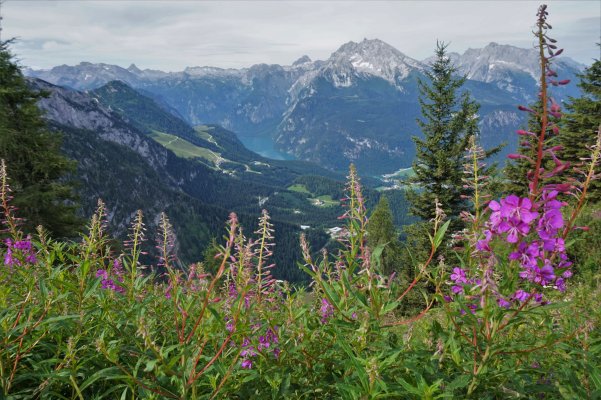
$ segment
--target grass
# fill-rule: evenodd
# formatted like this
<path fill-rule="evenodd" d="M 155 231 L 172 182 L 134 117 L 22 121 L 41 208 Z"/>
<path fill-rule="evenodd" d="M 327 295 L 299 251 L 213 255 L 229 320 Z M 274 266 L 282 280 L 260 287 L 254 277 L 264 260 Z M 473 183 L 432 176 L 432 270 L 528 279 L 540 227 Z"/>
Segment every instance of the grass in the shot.
<path fill-rule="evenodd" d="M 326 195 L 316 196 L 307 189 L 304 185 L 300 184 L 295 184 L 286 188 L 290 191 L 307 195 L 307 199 L 312 205 L 320 207 L 327 207 L 336 206 L 340 204 L 340 202 L 333 199 L 331 195 Z"/>
<path fill-rule="evenodd" d="M 415 176 L 415 173 L 411 167 L 402 169 L 390 174 L 383 175 L 384 178 L 391 179 L 406 179 Z"/>
<path fill-rule="evenodd" d="M 320 206 L 324 207 L 327 207 L 336 206 L 340 204 L 339 201 L 335 200 L 329 195 L 323 195 L 316 198 L 317 199 L 323 202 L 323 205 Z"/>
<path fill-rule="evenodd" d="M 300 184 L 296 184 L 289 186 L 287 189 L 294 192 L 307 194 L 309 195 L 313 194 L 311 192 L 307 190 L 307 189 L 304 185 Z"/>
<path fill-rule="evenodd" d="M 156 141 L 168 149 L 172 151 L 179 157 L 189 159 L 201 158 L 215 164 L 221 159 L 221 155 L 208 149 L 197 146 L 185 140 L 174 135 L 169 134 L 157 131 L 154 131 L 150 136 Z"/>
<path fill-rule="evenodd" d="M 221 147 L 211 134 L 208 132 L 214 128 L 204 125 L 199 125 L 194 127 L 194 129 L 196 132 L 198 137 L 216 145 L 216 146 Z"/>

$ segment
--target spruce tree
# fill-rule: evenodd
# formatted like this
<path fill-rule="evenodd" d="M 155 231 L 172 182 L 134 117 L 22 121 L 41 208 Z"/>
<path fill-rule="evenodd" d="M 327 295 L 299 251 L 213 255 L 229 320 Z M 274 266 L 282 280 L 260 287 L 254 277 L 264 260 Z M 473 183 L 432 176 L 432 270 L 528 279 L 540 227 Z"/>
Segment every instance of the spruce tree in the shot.
<path fill-rule="evenodd" d="M 438 41 L 435 53 L 436 57 L 429 71 L 426 71 L 427 81 L 422 80 L 418 81 L 422 119 L 416 120 L 423 134 L 423 138 L 413 137 L 416 147 L 416 158 L 413 164 L 415 175 L 408 181 L 415 186 L 408 194 L 408 198 L 411 203 L 411 212 L 425 221 L 432 219 L 435 213 L 435 198 L 440 202 L 445 213 L 452 221 L 452 229 L 458 229 L 462 226 L 458 215 L 469 206 L 461 196 L 467 193 L 462 181 L 465 150 L 468 145 L 470 136 L 478 134 L 477 120 L 476 115 L 480 106 L 472 100 L 468 92 L 458 93 L 467 78 L 456 76 L 456 70 L 446 52 L 447 45 Z"/>
<path fill-rule="evenodd" d="M 44 96 L 31 90 L 8 48 L 10 42 L 0 42 L 0 158 L 5 159 L 13 197 L 13 204 L 18 210 L 18 216 L 24 219 L 23 224 L 26 231 L 31 231 L 38 225 L 42 225 L 53 235 L 59 237 L 68 237 L 75 234 L 75 229 L 79 227 L 80 220 L 75 213 L 76 207 L 73 202 L 74 197 L 72 184 L 65 180 L 65 176 L 74 170 L 74 164 L 61 154 L 61 137 L 58 133 L 49 131 L 36 102 Z"/>
<path fill-rule="evenodd" d="M 393 223 L 393 218 L 388 199 L 383 195 L 376 207 L 370 216 L 367 227 L 368 237 L 368 245 L 372 252 L 379 246 L 384 246 L 381 257 L 381 262 L 382 272 L 388 275 L 394 272 L 398 272 L 401 265 L 400 255 L 401 251 L 400 243 L 398 238 L 398 234 Z"/>
<path fill-rule="evenodd" d="M 558 140 L 562 146 L 561 157 L 564 161 L 569 161 L 573 166 L 582 163 L 581 159 L 589 157 L 591 152 L 589 148 L 596 142 L 597 132 L 601 123 L 601 60 L 596 61 L 580 75 L 579 87 L 582 91 L 582 96 L 578 98 L 571 98 L 566 107 L 568 113 L 564 116 L 565 120 Z M 588 199 L 595 202 L 601 201 L 601 181 L 593 180 L 588 191 Z M 581 174 L 574 177 L 581 179 Z"/>

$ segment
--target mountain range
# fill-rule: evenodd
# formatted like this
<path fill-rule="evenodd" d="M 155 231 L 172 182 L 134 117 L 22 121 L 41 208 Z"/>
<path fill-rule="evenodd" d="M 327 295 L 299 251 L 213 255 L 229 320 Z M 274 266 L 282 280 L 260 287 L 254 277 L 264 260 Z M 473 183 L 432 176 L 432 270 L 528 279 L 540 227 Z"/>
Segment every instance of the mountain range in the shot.
<path fill-rule="evenodd" d="M 162 109 L 186 121 L 189 125 L 216 124 L 236 133 L 244 143 L 255 137 L 266 138 L 278 150 L 299 159 L 312 161 L 331 170 L 344 171 L 352 161 L 363 174 L 382 174 L 410 166 L 414 157 L 413 135 L 420 135 L 416 122 L 420 115 L 418 101 L 418 79 L 425 79 L 424 72 L 431 60 L 415 60 L 381 40 L 366 40 L 344 44 L 325 61 L 313 61 L 305 55 L 289 66 L 260 64 L 241 69 L 224 69 L 212 67 L 190 67 L 180 72 L 167 72 L 137 68 L 134 64 L 127 68 L 105 64 L 81 63 L 75 66 L 58 66 L 48 70 L 25 70 L 26 74 L 58 85 L 80 90 L 94 90 L 112 81 L 121 81 L 154 100 Z M 535 50 L 491 43 L 482 49 L 470 49 L 462 54 L 448 53 L 460 73 L 468 77 L 464 86 L 481 105 L 480 114 L 481 143 L 486 147 L 507 143 L 499 158 L 513 151 L 517 143 L 512 133 L 524 122 L 524 118 L 517 110 L 517 104 L 530 104 L 536 100 L 538 72 L 537 54 Z M 561 78 L 575 80 L 585 66 L 567 58 L 559 58 L 553 63 Z M 578 88 L 573 83 L 553 91 L 559 101 L 578 94 Z"/>
<path fill-rule="evenodd" d="M 199 261 L 212 238 L 219 238 L 224 231 L 224 223 L 231 211 L 236 211 L 247 233 L 256 230 L 256 219 L 264 208 L 268 209 L 277 232 L 274 261 L 283 268 L 273 272 L 277 278 L 298 281 L 304 277 L 294 263 L 300 259 L 299 234 L 303 229 L 316 251 L 326 245 L 329 239 L 326 230 L 340 224 L 338 217 L 344 212 L 338 199 L 343 198 L 344 176 L 308 162 L 298 160 L 284 161 L 267 159 L 245 148 L 234 133 L 216 125 L 191 126 L 172 113 L 171 109 L 140 93 L 121 81 L 112 81 L 96 89 L 85 92 L 54 85 L 36 78 L 28 78 L 33 90 L 46 92 L 47 96 L 38 103 L 50 127 L 63 135 L 63 149 L 68 157 L 77 161 L 77 170 L 73 179 L 79 183 L 77 187 L 84 216 L 92 215 L 99 197 L 106 201 L 108 222 L 113 235 L 124 237 L 138 208 L 145 213 L 149 239 L 154 239 L 159 214 L 165 211 L 173 223 L 178 240 L 177 253 L 181 260 L 187 263 Z M 401 191 L 389 191 L 388 196 L 394 200 L 395 221 L 398 226 L 408 222 L 406 202 Z M 366 187 L 365 193 L 370 206 L 379 200 L 381 193 Z M 378 182 L 366 179 L 369 187 Z"/>

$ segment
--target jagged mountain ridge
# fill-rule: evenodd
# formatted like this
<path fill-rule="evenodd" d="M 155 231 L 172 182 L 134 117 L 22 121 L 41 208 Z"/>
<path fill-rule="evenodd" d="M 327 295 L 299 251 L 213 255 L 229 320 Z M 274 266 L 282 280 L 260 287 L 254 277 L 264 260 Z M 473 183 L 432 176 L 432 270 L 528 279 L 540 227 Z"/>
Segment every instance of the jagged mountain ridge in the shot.
<path fill-rule="evenodd" d="M 378 39 L 345 43 L 325 61 L 312 61 L 306 56 L 290 66 L 268 65 L 262 64 L 238 70 L 207 67 L 195 67 L 172 73 L 144 70 L 131 66 L 127 69 L 108 65 L 83 63 L 75 67 L 62 66 L 46 71 L 27 71 L 31 75 L 78 88 L 92 88 L 107 79 L 110 74 L 135 88 L 163 101 L 191 124 L 216 123 L 241 135 L 270 135 L 279 148 L 301 159 L 311 160 L 331 169 L 344 170 L 350 162 L 356 162 L 365 173 L 381 173 L 408 166 L 413 158 L 412 135 L 420 135 L 414 120 L 419 116 L 417 83 L 428 63 L 413 59 Z M 492 43 L 483 49 L 469 50 L 462 55 L 453 53 L 449 56 L 455 60 L 460 72 L 469 75 L 466 87 L 483 106 L 481 113 L 482 141 L 488 146 L 506 141 L 510 144 L 504 153 L 514 150 L 515 140 L 511 134 L 524 120 L 515 110 L 516 104 L 532 102 L 536 93 L 535 66 L 535 51 Z M 560 59 L 557 63 L 561 78 L 573 79 L 583 66 L 568 59 Z M 559 99 L 578 94 L 574 84 L 557 92 Z"/>

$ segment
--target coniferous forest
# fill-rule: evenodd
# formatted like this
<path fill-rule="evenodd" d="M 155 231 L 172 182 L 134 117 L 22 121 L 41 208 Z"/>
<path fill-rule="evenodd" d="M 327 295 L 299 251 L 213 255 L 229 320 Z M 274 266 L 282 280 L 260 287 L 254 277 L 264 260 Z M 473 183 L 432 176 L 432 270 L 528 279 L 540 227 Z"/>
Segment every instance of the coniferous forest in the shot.
<path fill-rule="evenodd" d="M 538 83 L 530 104 L 514 104 L 520 115 L 520 129 L 507 135 L 511 152 L 485 134 L 478 118 L 492 105 L 477 103 L 478 87 L 454 63 L 446 42 L 436 42 L 427 69 L 414 79 L 418 102 L 410 168 L 400 164 L 398 173 L 383 176 L 360 170 L 375 153 L 343 172 L 329 167 L 343 158 L 338 153 L 327 163 L 268 158 L 248 150 L 236 134 L 216 124 L 193 124 L 163 97 L 118 80 L 91 90 L 77 90 L 25 75 L 10 40 L 0 43 L 0 256 L 0 399 L 419 399 L 466 398 L 601 399 L 601 61 L 597 60 L 568 80 L 557 67 L 563 51 L 552 33 L 552 7 L 539 6 L 534 23 Z M 558 101 L 557 93 L 577 93 Z"/>

